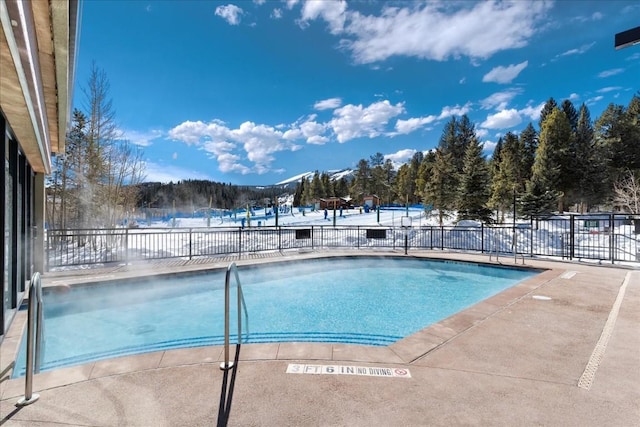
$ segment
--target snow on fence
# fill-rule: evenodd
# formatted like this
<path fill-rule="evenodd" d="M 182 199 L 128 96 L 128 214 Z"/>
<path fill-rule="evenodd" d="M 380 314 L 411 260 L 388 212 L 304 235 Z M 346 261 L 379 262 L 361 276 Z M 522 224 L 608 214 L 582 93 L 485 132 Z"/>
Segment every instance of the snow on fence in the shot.
<path fill-rule="evenodd" d="M 48 230 L 46 241 L 46 270 L 75 266 L 118 263 L 142 260 L 177 258 L 188 259 L 259 252 L 308 249 L 386 248 L 397 249 L 404 248 L 406 232 L 408 249 L 454 250 L 487 253 L 511 254 L 618 262 L 640 262 L 640 216 L 601 215 L 597 217 L 573 215 L 561 218 L 533 219 L 530 223 L 513 226 L 489 226 L 481 224 L 475 227 L 447 226 L 421 226 L 405 229 L 401 227 L 368 225 L 338 226 L 268 227 L 247 228 L 239 227 L 197 228 L 83 229 Z"/>

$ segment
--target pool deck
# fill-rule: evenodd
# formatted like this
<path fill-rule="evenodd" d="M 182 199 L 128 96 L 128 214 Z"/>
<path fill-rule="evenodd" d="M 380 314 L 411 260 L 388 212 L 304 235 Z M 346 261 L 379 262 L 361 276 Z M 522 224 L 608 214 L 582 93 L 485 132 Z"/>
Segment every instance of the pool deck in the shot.
<path fill-rule="evenodd" d="M 41 396 L 34 404 L 19 408 L 14 405 L 24 393 L 24 379 L 9 379 L 8 372 L 25 324 L 26 311 L 19 311 L 0 348 L 0 426 L 208 426 L 215 425 L 248 426 L 368 426 L 479 425 L 640 426 L 640 271 L 636 269 L 525 259 L 526 266 L 546 271 L 400 341 L 386 347 L 312 343 L 246 344 L 231 348 L 238 365 L 225 372 L 218 368 L 224 357 L 222 346 L 172 350 L 108 360 L 34 375 L 34 391 Z M 366 252 L 361 250 L 252 257 L 238 261 L 234 259 L 153 263 L 146 271 L 143 265 L 44 274 L 43 286 L 72 285 L 86 281 L 109 280 L 132 276 L 226 267 L 233 260 L 241 267 L 245 263 L 268 262 L 333 255 L 402 255 L 402 251 Z M 489 263 L 489 256 L 412 250 L 409 256 Z M 370 375 L 286 373 L 291 363 L 304 372 L 331 371 L 330 366 L 391 368 L 367 371 Z M 408 370 L 410 377 L 371 376 L 371 373 L 392 372 L 401 375 Z M 501 265 L 514 266 L 513 258 L 500 258 Z"/>

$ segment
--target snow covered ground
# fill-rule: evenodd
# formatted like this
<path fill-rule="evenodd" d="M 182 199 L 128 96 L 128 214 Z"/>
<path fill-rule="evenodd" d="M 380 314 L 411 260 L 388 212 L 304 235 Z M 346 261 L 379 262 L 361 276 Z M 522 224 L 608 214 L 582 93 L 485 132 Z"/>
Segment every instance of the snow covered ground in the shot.
<path fill-rule="evenodd" d="M 256 209 L 249 216 L 244 212 L 219 214 L 210 218 L 200 216 L 157 219 L 139 218 L 135 220 L 137 228 L 121 228 L 114 230 L 97 230 L 83 234 L 67 230 L 62 234 L 49 233 L 47 245 L 47 264 L 50 269 L 62 269 L 70 266 L 93 265 L 142 259 L 183 258 L 293 249 L 372 248 L 404 248 L 405 231 L 409 248 L 456 250 L 488 253 L 497 251 L 503 254 L 514 253 L 514 245 L 518 254 L 551 257 L 569 258 L 599 262 L 625 262 L 637 263 L 640 259 L 639 235 L 634 234 L 633 225 L 616 220 L 613 233 L 609 233 L 605 214 L 597 227 L 587 228 L 584 220 L 575 220 L 573 234 L 568 216 L 556 217 L 553 221 L 519 222 L 514 229 L 511 223 L 489 227 L 474 221 L 462 221 L 454 224 L 451 217 L 444 228 L 439 228 L 437 217 L 427 217 L 421 208 L 398 208 L 367 212 L 358 208 L 339 211 L 317 211 L 305 210 L 304 215 L 298 208 L 278 213 L 278 227 L 272 209 Z M 402 228 L 409 223 L 406 217 L 410 218 L 410 229 Z M 300 232 L 311 229 L 307 237 Z"/>

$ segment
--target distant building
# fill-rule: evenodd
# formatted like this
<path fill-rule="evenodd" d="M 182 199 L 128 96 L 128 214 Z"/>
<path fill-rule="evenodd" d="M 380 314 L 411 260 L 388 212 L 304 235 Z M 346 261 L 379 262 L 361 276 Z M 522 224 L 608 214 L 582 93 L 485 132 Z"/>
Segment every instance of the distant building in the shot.
<path fill-rule="evenodd" d="M 363 196 L 363 205 L 372 208 L 376 207 L 380 205 L 380 199 L 378 196 L 374 195 Z"/>
<path fill-rule="evenodd" d="M 351 208 L 350 202 L 351 198 L 331 197 L 327 198 L 320 198 L 317 205 L 319 210 L 327 209 L 332 210 L 337 210 L 341 208 L 346 209 Z"/>
<path fill-rule="evenodd" d="M 0 319 L 0 339 L 1 341 L 22 301 L 26 284 L 34 272 L 43 270 L 44 250 L 45 176 L 51 172 L 51 153 L 63 153 L 72 100 L 79 8 L 77 0 L 0 0 L 0 19 L 2 27 L 0 42 L 0 134 L 3 140 L 5 160 L 2 164 L 2 181 L 0 198 L 5 203 L 0 212 L 0 221 L 4 230 L 0 247 L 0 261 L 3 271 L 3 285 L 0 289 L 2 304 Z"/>

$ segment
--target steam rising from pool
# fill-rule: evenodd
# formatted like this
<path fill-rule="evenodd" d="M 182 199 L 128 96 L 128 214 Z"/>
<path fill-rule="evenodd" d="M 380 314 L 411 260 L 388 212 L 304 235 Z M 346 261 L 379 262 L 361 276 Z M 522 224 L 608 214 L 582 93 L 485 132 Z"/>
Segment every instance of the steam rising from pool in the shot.
<path fill-rule="evenodd" d="M 387 257 L 341 257 L 269 264 L 252 267 L 240 267 L 239 271 L 249 315 L 250 330 L 243 342 L 328 342 L 385 346 L 420 330 L 537 273 L 531 270 L 484 266 L 468 263 Z M 191 274 L 178 277 L 149 277 L 124 283 L 107 283 L 73 287 L 68 293 L 45 292 L 45 332 L 46 346 L 42 371 L 118 356 L 168 349 L 222 344 L 224 327 L 224 270 L 205 274 Z M 24 370 L 24 344 L 15 371 L 20 376 Z M 235 292 L 231 292 L 232 321 L 237 321 Z M 232 323 L 230 330 L 237 331 L 237 325 Z"/>

